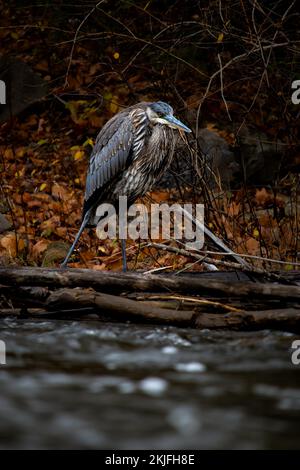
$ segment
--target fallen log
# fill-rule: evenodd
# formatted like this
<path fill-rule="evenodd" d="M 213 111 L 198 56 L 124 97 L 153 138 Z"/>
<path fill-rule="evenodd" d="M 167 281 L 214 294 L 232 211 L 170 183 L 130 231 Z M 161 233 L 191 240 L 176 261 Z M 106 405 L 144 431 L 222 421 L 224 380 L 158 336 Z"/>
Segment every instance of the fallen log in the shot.
<path fill-rule="evenodd" d="M 203 329 L 206 328 L 213 329 L 226 328 L 239 330 L 244 329 L 248 330 L 269 328 L 278 329 L 283 329 L 297 332 L 300 331 L 300 309 L 295 308 L 270 310 L 233 312 L 224 314 L 206 313 L 198 313 L 192 310 L 175 310 L 158 308 L 153 306 L 153 302 L 149 305 L 145 302 L 136 301 L 125 298 L 97 292 L 90 289 L 84 289 L 78 288 L 74 289 L 61 289 L 54 292 L 49 296 L 46 302 L 46 308 L 51 309 L 61 306 L 70 308 L 79 307 L 84 308 L 93 307 L 103 315 L 113 316 L 120 320 L 129 320 L 185 326 Z"/>
<path fill-rule="evenodd" d="M 190 275 L 182 276 L 170 275 L 166 277 L 159 275 L 136 273 L 99 272 L 94 270 L 82 269 L 49 269 L 29 267 L 11 268 L 1 268 L 0 270 L 0 282 L 6 285 L 15 286 L 45 286 L 49 288 L 70 287 L 91 287 L 96 290 L 113 293 L 140 291 L 155 292 L 176 292 L 203 295 L 222 295 L 226 297 L 245 297 L 283 300 L 284 301 L 300 301 L 300 286 L 266 283 L 258 283 L 247 281 L 234 282 L 196 277 Z"/>
<path fill-rule="evenodd" d="M 5 316 L 11 311 L 7 307 L 22 307 L 17 314 L 18 318 L 66 318 L 79 319 L 95 312 L 101 320 L 147 322 L 198 328 L 253 329 L 271 328 L 300 332 L 300 311 L 298 307 L 300 295 L 300 287 L 291 285 L 253 282 L 236 280 L 221 280 L 211 277 L 187 275 L 170 275 L 166 276 L 140 273 L 128 273 L 98 272 L 94 270 L 74 269 L 15 268 L 9 267 L 0 269 L 0 282 L 6 285 L 0 285 L 0 293 L 5 299 L 0 315 Z M 126 297 L 118 295 L 125 292 Z M 36 309 L 31 307 L 39 307 L 39 314 Z"/>
<path fill-rule="evenodd" d="M 0 310 L 0 316 L 7 316 L 16 315 L 20 318 L 47 319 L 79 319 L 84 318 L 88 315 L 96 313 L 101 321 L 129 321 L 139 323 L 161 324 L 202 329 L 258 330 L 263 329 L 277 329 L 300 333 L 300 309 L 296 308 L 268 310 L 231 312 L 223 314 L 181 310 L 174 310 L 155 307 L 152 302 L 141 302 L 125 298 L 97 292 L 90 289 L 83 289 L 79 288 L 73 289 L 63 288 L 51 293 L 45 302 L 43 310 L 31 309 L 26 310 L 22 309 L 18 311 L 6 309 Z"/>
<path fill-rule="evenodd" d="M 6 286 L 0 285 L 0 295 L 4 296 L 4 298 L 9 299 L 15 306 L 24 305 L 29 306 L 44 305 L 45 299 L 49 296 L 49 291 L 46 287 L 30 286 L 16 286 L 10 285 Z"/>
<path fill-rule="evenodd" d="M 27 319 L 56 319 L 60 320 L 64 319 L 77 320 L 92 315 L 97 316 L 94 307 L 80 308 L 66 309 L 62 309 L 50 311 L 43 308 L 31 308 L 24 307 L 20 308 L 0 308 L 0 318 L 15 317 L 26 320 Z"/>
<path fill-rule="evenodd" d="M 90 289 L 83 289 L 79 288 L 71 289 L 60 289 L 50 294 L 45 304 L 47 309 L 68 308 L 85 308 L 92 307 L 99 311 L 103 315 L 112 315 L 124 321 L 134 318 L 137 318 L 148 321 L 185 326 L 193 326 L 194 322 L 192 318 L 196 315 L 194 311 L 180 311 L 169 309 L 154 307 L 152 303 L 149 305 L 145 302 L 140 302 L 122 297 L 97 292 Z"/>
<path fill-rule="evenodd" d="M 209 313 L 205 315 L 198 316 L 195 320 L 195 328 L 220 329 L 247 330 L 254 330 L 271 329 L 287 331 L 296 333 L 300 333 L 300 309 L 290 309 L 263 310 L 257 311 L 247 311 L 240 313 L 227 314 L 223 315 Z"/>

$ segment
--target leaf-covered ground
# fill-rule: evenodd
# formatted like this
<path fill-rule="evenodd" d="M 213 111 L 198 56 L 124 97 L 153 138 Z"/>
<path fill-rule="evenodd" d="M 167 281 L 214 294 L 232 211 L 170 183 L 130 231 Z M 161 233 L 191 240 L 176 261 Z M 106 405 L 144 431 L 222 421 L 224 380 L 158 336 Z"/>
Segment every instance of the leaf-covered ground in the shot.
<path fill-rule="evenodd" d="M 208 82 L 220 60 L 228 61 L 242 53 L 241 44 L 233 18 L 221 24 L 219 16 L 211 25 L 209 11 L 187 5 L 183 13 L 180 34 L 178 28 L 178 4 L 171 2 L 145 5 L 140 9 L 124 1 L 114 11 L 105 6 L 102 12 L 86 18 L 92 7 L 84 3 L 75 14 L 69 1 L 63 8 L 56 4 L 49 14 L 46 4 L 35 9 L 16 1 L 9 6 L 1 5 L 0 56 L 10 55 L 28 64 L 48 85 L 48 93 L 43 100 L 29 107 L 17 116 L 0 124 L 0 154 L 1 186 L 0 213 L 4 213 L 11 224 L 10 230 L 0 234 L 0 262 L 35 265 L 56 266 L 61 262 L 80 225 L 86 170 L 94 140 L 101 126 L 121 108 L 139 101 L 162 99 L 171 103 L 179 115 L 195 130 L 199 104 L 205 98 L 201 107 L 201 126 L 212 128 L 232 144 L 234 140 L 232 121 L 239 127 L 245 122 L 266 133 L 270 140 L 279 139 L 292 149 L 287 158 L 285 174 L 271 187 L 245 187 L 230 191 L 226 190 L 212 191 L 206 207 L 206 221 L 211 229 L 239 253 L 292 262 L 298 261 L 299 245 L 299 178 L 294 169 L 299 167 L 300 157 L 296 147 L 299 129 L 288 100 L 290 78 L 284 76 L 285 65 L 280 53 L 268 68 L 269 77 L 262 79 L 264 69 L 259 55 L 249 56 L 254 63 L 244 63 L 224 72 L 222 91 L 219 82 L 209 91 Z M 119 270 L 122 265 L 119 240 L 98 241 L 94 230 L 84 232 L 70 266 Z M 167 266 L 174 270 L 188 269 L 201 270 L 203 265 L 192 258 L 147 247 L 147 241 L 129 242 L 127 247 L 130 269 L 153 269 Z M 157 191 L 150 196 L 156 201 L 179 200 L 180 194 Z M 185 29 L 189 22 L 189 28 L 201 28 L 201 41 L 197 42 L 196 30 Z M 254 39 L 245 33 L 245 48 L 250 47 Z M 271 267 L 254 258 L 252 263 L 258 266 Z M 292 264 L 278 267 L 291 270 Z M 78 28 L 85 17 L 82 32 Z M 272 86 L 267 84 L 273 76 Z M 171 241 L 172 246 L 182 247 Z M 245 19 L 248 13 L 246 1 Z"/>

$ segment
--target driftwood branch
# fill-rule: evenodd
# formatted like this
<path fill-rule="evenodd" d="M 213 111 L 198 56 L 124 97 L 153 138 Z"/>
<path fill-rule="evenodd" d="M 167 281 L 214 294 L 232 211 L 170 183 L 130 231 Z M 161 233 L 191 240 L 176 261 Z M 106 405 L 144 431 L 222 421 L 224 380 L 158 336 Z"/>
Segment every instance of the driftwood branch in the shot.
<path fill-rule="evenodd" d="M 299 333 L 300 329 L 300 309 L 295 308 L 270 310 L 232 312 L 223 314 L 198 312 L 193 310 L 176 310 L 160 308 L 153 305 L 153 302 L 141 302 L 113 295 L 100 293 L 93 290 L 80 288 L 72 289 L 64 288 L 51 293 L 48 297 L 41 312 L 36 309 L 0 310 L 0 315 L 17 315 L 21 318 L 54 318 L 58 319 L 69 318 L 80 318 L 95 312 L 103 320 L 111 320 L 155 323 L 202 329 L 222 329 L 245 330 L 254 330 L 266 328 L 282 329 Z"/>
<path fill-rule="evenodd" d="M 70 287 L 90 287 L 96 290 L 112 293 L 119 293 L 125 291 L 131 292 L 136 291 L 161 292 L 166 291 L 209 296 L 214 295 L 228 297 L 261 298 L 274 300 L 299 301 L 300 297 L 300 287 L 291 285 L 267 283 L 244 282 L 240 281 L 236 282 L 196 277 L 188 275 L 182 276 L 169 275 L 165 276 L 137 273 L 126 273 L 104 272 L 85 269 L 50 269 L 26 267 L 20 268 L 0 268 L 0 283 L 10 286 L 45 286 L 49 288 Z"/>
<path fill-rule="evenodd" d="M 236 270 L 240 270 L 246 273 L 251 273 L 265 276 L 267 279 L 280 282 L 283 279 L 281 275 L 269 272 L 263 269 L 255 267 L 249 264 L 245 265 L 240 265 L 239 263 L 212 258 L 209 256 L 209 252 L 219 256 L 227 256 L 231 253 L 214 252 L 204 251 L 200 254 L 193 251 L 189 251 L 185 249 L 176 247 L 161 243 L 156 243 L 152 242 L 147 245 L 147 247 L 152 247 L 156 249 L 178 254 L 179 255 L 196 259 L 205 266 L 208 263 L 218 266 L 219 265 Z M 264 260 L 264 258 L 260 257 L 255 257 L 258 259 Z M 270 261 L 269 257 L 266 261 Z M 283 262 L 281 264 L 289 264 Z M 239 255 L 240 257 L 245 255 Z"/>
<path fill-rule="evenodd" d="M 117 296 L 96 292 L 90 289 L 83 289 L 77 288 L 75 289 L 60 289 L 52 293 L 48 298 L 46 304 L 47 308 L 51 309 L 55 309 L 61 306 L 69 308 L 80 306 L 82 308 L 92 307 L 100 311 L 101 314 L 110 316 L 111 315 L 123 320 L 127 320 L 133 317 L 143 320 L 191 326 L 193 323 L 194 311 L 179 311 L 168 309 L 159 308 L 145 302 L 140 302 Z"/>
<path fill-rule="evenodd" d="M 198 328 L 226 328 L 239 330 L 244 329 L 249 330 L 266 328 L 281 329 L 296 332 L 300 332 L 300 308 L 298 308 L 300 296 L 300 287 L 286 284 L 247 282 L 227 280 L 218 280 L 211 275 L 210 278 L 190 275 L 179 276 L 173 275 L 166 276 L 137 273 L 127 273 L 99 272 L 94 270 L 27 268 L 0 268 L 0 294 L 3 300 L 0 316 L 15 315 L 19 318 L 66 318 L 79 319 L 91 314 L 97 314 L 100 320 L 147 322 Z"/>
<path fill-rule="evenodd" d="M 12 284 L 7 286 L 0 285 L 0 294 L 6 298 L 13 299 L 13 306 L 24 305 L 24 301 L 27 306 L 35 306 L 44 305 L 44 303 L 49 294 L 48 288 L 44 287 L 32 286 L 34 287 L 28 286 L 17 286 Z"/>
<path fill-rule="evenodd" d="M 297 334 L 300 330 L 300 309 L 277 309 L 275 310 L 265 310 L 250 312 L 249 311 L 241 313 L 229 314 L 224 315 L 214 314 L 199 315 L 195 320 L 195 327 L 198 328 L 216 329 L 223 328 L 228 329 L 245 330 L 276 329 L 296 332 Z"/>
<path fill-rule="evenodd" d="M 47 307 L 52 309 L 62 305 L 67 308 L 80 306 L 82 308 L 93 307 L 99 310 L 101 314 L 115 317 L 119 319 L 133 319 L 139 321 L 145 321 L 157 323 L 171 324 L 199 328 L 208 328 L 259 329 L 268 327 L 290 329 L 294 331 L 300 331 L 300 309 L 286 309 L 266 310 L 251 312 L 232 312 L 224 314 L 200 313 L 193 311 L 180 311 L 155 307 L 151 304 L 146 302 L 140 302 L 107 294 L 104 294 L 85 289 L 62 289 L 57 291 L 50 295 L 47 301 Z"/>
<path fill-rule="evenodd" d="M 203 232 L 213 241 L 215 245 L 219 247 L 222 251 L 230 255 L 242 266 L 250 269 L 251 267 L 247 261 L 242 258 L 236 253 L 231 250 L 227 245 L 208 229 L 205 225 L 190 214 L 187 210 L 183 209 L 182 210 L 184 216 L 188 218 Z"/>
<path fill-rule="evenodd" d="M 87 317 L 85 316 L 95 315 L 95 310 L 93 307 L 65 309 L 59 308 L 59 310 L 48 310 L 45 308 L 31 308 L 24 307 L 20 308 L 0 308 L 0 318 L 11 317 L 16 317 L 20 319 L 79 319 Z"/>

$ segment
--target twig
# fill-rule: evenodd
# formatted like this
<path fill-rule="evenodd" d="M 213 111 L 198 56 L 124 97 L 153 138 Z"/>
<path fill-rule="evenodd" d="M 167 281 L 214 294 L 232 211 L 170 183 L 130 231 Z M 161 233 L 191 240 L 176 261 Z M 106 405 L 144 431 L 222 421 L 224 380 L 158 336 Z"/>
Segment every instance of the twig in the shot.
<path fill-rule="evenodd" d="M 213 81 L 221 72 L 220 68 L 212 74 L 210 78 L 205 92 L 201 100 L 197 110 L 196 127 L 196 139 L 198 138 L 199 126 L 199 119 L 202 105 L 209 93 Z M 253 47 L 252 50 L 234 57 L 227 62 L 222 68 L 222 72 L 230 66 L 236 62 L 253 54 L 260 51 L 260 47 Z M 281 43 L 262 46 L 262 50 L 267 50 L 286 46 L 291 44 L 288 41 Z"/>
<path fill-rule="evenodd" d="M 247 268 L 251 268 L 249 264 L 238 255 L 229 248 L 215 235 L 201 222 L 191 215 L 188 211 L 183 208 L 181 209 L 185 217 L 189 218 L 195 225 L 211 239 L 214 243 L 226 253 L 230 254 L 239 264 Z"/>
<path fill-rule="evenodd" d="M 300 263 L 296 262 L 288 261 L 283 261 L 270 258 L 261 257 L 261 256 L 245 254 L 240 254 L 239 252 L 239 256 L 244 258 L 255 259 L 265 261 L 272 263 L 284 265 L 300 266 Z M 205 254 L 214 255 L 230 256 L 230 254 L 228 253 L 223 253 L 211 251 L 196 250 Z"/>
<path fill-rule="evenodd" d="M 65 82 L 64 87 L 68 87 L 68 77 L 73 57 L 75 47 L 78 35 L 82 27 L 87 20 L 91 15 L 97 9 L 99 5 L 105 1 L 106 0 L 100 0 L 89 12 L 84 18 L 81 22 L 77 28 L 72 42 L 72 46 L 69 60 L 65 78 Z"/>
<path fill-rule="evenodd" d="M 148 271 L 145 272 L 148 274 L 160 272 L 165 270 L 170 269 L 174 266 L 170 265 L 168 266 L 163 266 L 156 268 L 154 268 Z M 151 244 L 150 245 L 151 247 Z"/>
<path fill-rule="evenodd" d="M 207 256 L 210 252 L 206 252 L 202 251 L 207 255 L 200 255 L 197 253 L 180 248 L 160 243 L 153 243 L 148 243 L 147 247 L 152 247 L 161 250 L 175 253 L 179 255 L 187 257 L 191 257 L 198 260 L 198 262 L 203 262 L 204 260 L 208 262 L 213 264 L 217 264 L 236 269 L 243 269 L 239 263 L 229 262 L 224 261 L 211 258 Z M 244 268 L 252 272 L 252 271 L 256 271 L 252 266 L 249 268 Z M 212 254 L 219 255 L 224 255 L 224 253 L 219 252 L 215 252 Z M 262 273 L 266 272 L 262 270 L 258 270 L 257 272 Z M 231 256 L 228 252 L 226 255 Z M 152 272 L 151 270 L 147 273 Z M 157 268 L 160 269 L 162 268 Z"/>
<path fill-rule="evenodd" d="M 194 297 L 180 296 L 165 294 L 147 294 L 142 297 L 144 298 L 152 300 L 177 300 L 181 302 L 190 302 L 196 304 L 206 305 L 223 309 L 229 311 L 241 313 L 243 311 L 242 310 L 232 306 L 220 303 L 220 302 L 203 299 L 196 298 Z M 136 298 L 137 300 L 141 300 L 141 296 L 137 296 Z"/>
<path fill-rule="evenodd" d="M 227 102 L 224 95 L 223 77 L 223 70 L 221 58 L 220 54 L 219 53 L 217 54 L 220 67 L 220 88 L 222 99 L 224 103 L 229 120 L 232 121 L 232 120 L 228 107 Z"/>

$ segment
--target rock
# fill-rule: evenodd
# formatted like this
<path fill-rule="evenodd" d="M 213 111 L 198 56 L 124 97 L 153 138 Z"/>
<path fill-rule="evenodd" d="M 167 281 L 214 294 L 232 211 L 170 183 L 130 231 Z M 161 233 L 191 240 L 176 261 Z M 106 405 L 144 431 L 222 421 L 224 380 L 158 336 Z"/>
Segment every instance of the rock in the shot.
<path fill-rule="evenodd" d="M 52 267 L 63 261 L 67 254 L 69 250 L 69 244 L 65 242 L 60 241 L 57 241 L 50 243 L 46 250 L 45 251 L 42 262 L 42 266 L 45 267 Z"/>
<path fill-rule="evenodd" d="M 10 229 L 12 225 L 6 218 L 3 214 L 0 214 L 0 233 L 2 233 L 9 230 Z"/>
<path fill-rule="evenodd" d="M 245 129 L 240 133 L 238 145 L 230 147 L 226 140 L 218 134 L 208 129 L 199 129 L 197 145 L 191 137 L 188 147 L 179 137 L 173 161 L 170 168 L 156 185 L 156 188 L 164 189 L 191 186 L 197 186 L 205 184 L 212 190 L 223 189 L 237 189 L 243 185 L 266 186 L 274 184 L 280 171 L 281 165 L 285 157 L 283 144 L 279 142 L 272 142 L 262 133 Z"/>
<path fill-rule="evenodd" d="M 282 142 L 273 142 L 263 133 L 256 131 L 251 132 L 247 129 L 244 129 L 239 136 L 239 145 L 236 150 L 237 158 L 240 164 L 242 180 L 249 184 L 261 186 L 274 184 L 280 171 L 281 165 L 285 157 Z"/>
<path fill-rule="evenodd" d="M 198 144 L 201 154 L 200 158 L 203 163 L 203 175 L 206 182 L 211 188 L 220 186 L 225 189 L 230 188 L 240 172 L 240 166 L 236 160 L 234 152 L 230 150 L 229 146 L 226 140 L 216 133 L 205 128 L 204 129 L 200 129 L 198 139 Z"/>
<path fill-rule="evenodd" d="M 188 146 L 179 138 L 175 152 L 174 159 L 170 168 L 156 185 L 155 187 L 165 189 L 178 187 L 178 183 L 182 187 L 203 184 L 203 180 L 210 188 L 220 187 L 225 188 L 230 188 L 240 171 L 240 166 L 236 160 L 235 155 L 230 149 L 226 140 L 214 132 L 206 128 L 199 130 L 198 143 L 191 139 Z"/>
<path fill-rule="evenodd" d="M 47 91 L 47 85 L 45 81 L 25 63 L 12 57 L 0 57 L 0 80 L 4 81 L 6 90 L 6 104 L 0 106 L 0 122 L 5 121 L 16 115 L 46 95 Z"/>

